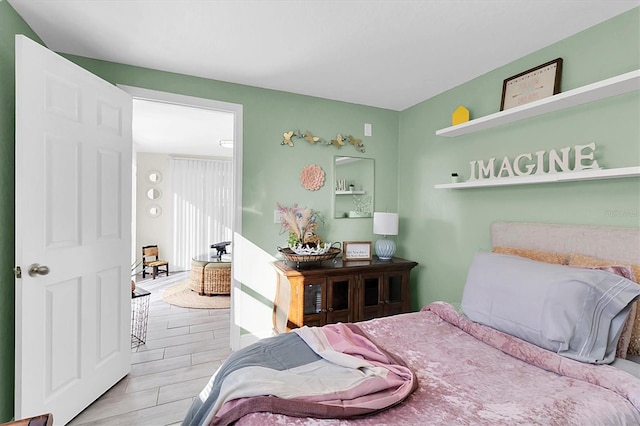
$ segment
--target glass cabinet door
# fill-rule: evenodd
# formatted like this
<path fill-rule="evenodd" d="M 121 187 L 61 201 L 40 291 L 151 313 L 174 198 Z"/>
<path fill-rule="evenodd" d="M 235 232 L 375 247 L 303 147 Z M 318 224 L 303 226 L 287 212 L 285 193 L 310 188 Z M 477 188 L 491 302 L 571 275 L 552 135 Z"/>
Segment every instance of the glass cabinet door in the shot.
<path fill-rule="evenodd" d="M 353 276 L 342 276 L 338 277 L 331 277 L 327 278 L 327 294 L 328 298 L 327 307 L 327 323 L 346 322 L 350 322 L 354 321 L 351 308 L 352 304 L 352 298 Z"/>
<path fill-rule="evenodd" d="M 360 316 L 359 320 L 368 320 L 380 316 L 383 298 L 382 289 L 382 274 L 361 274 L 360 291 Z"/>
<path fill-rule="evenodd" d="M 303 302 L 304 325 L 311 326 L 323 326 L 326 322 L 326 310 L 324 306 L 324 297 L 325 289 L 324 280 L 312 283 L 305 283 L 304 287 Z"/>
<path fill-rule="evenodd" d="M 384 297 L 384 315 L 392 315 L 404 312 L 403 307 L 405 288 L 408 284 L 404 273 L 385 274 Z"/>
<path fill-rule="evenodd" d="M 322 312 L 322 284 L 318 283 L 319 284 L 313 284 L 305 285 L 304 290 L 304 315 L 308 315 L 317 314 Z"/>

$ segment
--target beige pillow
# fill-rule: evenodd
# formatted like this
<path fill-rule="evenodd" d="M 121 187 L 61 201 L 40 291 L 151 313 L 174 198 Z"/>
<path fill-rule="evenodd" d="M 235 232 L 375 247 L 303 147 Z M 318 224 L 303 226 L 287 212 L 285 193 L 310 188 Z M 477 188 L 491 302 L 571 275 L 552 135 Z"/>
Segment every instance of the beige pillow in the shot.
<path fill-rule="evenodd" d="M 560 253 L 548 252 L 539 250 L 525 249 L 518 248 L 497 246 L 492 249 L 494 253 L 510 255 L 513 255 L 547 263 L 567 265 L 569 260 L 569 255 Z"/>
<path fill-rule="evenodd" d="M 640 309 L 638 309 L 638 302 L 635 302 L 625 323 L 617 347 L 617 356 L 621 358 L 626 358 L 628 354 L 636 355 L 640 355 Z M 581 254 L 571 254 L 569 258 L 568 266 L 585 267 L 589 267 L 626 266 L 630 267 L 632 276 L 626 277 L 637 283 L 640 278 L 640 265 L 621 265 L 617 262 L 604 260 Z"/>
<path fill-rule="evenodd" d="M 634 324 L 638 324 L 640 322 L 636 318 L 638 307 L 638 302 L 634 302 L 632 306 L 627 319 L 624 325 L 617 345 L 616 352 L 617 357 L 622 358 L 626 358 L 630 353 L 630 345 L 633 335 Z"/>

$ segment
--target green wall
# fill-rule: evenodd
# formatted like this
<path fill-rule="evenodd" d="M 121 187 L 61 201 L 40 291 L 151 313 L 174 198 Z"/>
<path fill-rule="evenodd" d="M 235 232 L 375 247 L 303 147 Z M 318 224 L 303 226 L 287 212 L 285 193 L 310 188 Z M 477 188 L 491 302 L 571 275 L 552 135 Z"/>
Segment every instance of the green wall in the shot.
<path fill-rule="evenodd" d="M 435 137 L 436 130 L 450 126 L 452 113 L 460 103 L 470 110 L 472 119 L 499 111 L 503 79 L 559 57 L 563 58 L 562 92 L 640 68 L 640 32 L 638 8 L 534 53 L 423 102 L 401 113 L 399 170 L 401 227 L 399 253 L 420 263 L 412 282 L 413 306 L 417 308 L 435 300 L 444 300 L 459 304 L 469 262 L 476 251 L 490 249 L 489 226 L 492 221 L 522 221 L 634 227 L 639 226 L 640 182 L 638 178 L 454 190 L 434 189 L 435 184 L 448 183 L 451 172 L 458 171 L 466 181 L 470 173 L 469 161 L 496 157 L 497 162 L 507 155 L 511 160 L 519 154 L 596 142 L 596 159 L 603 168 L 614 168 L 640 165 L 640 94 L 636 92 L 455 138 Z"/>
<path fill-rule="evenodd" d="M 24 34 L 39 42 L 42 42 L 7 2 L 0 1 L 0 201 L 0 261 L 0 422 L 11 420 L 13 413 L 14 357 L 14 279 L 12 270 L 14 266 L 14 135 L 15 111 L 15 69 L 14 34 Z"/>
<path fill-rule="evenodd" d="M 328 241 L 374 240 L 371 219 L 332 219 L 333 157 L 337 154 L 368 157 L 375 160 L 375 210 L 400 211 L 400 234 L 397 238 L 399 255 L 421 262 L 411 281 L 415 308 L 437 299 L 458 302 L 469 262 L 475 251 L 489 248 L 488 229 L 490 221 L 505 220 L 637 226 L 640 201 L 640 181 L 633 179 L 453 191 L 432 189 L 434 184 L 447 182 L 450 172 L 455 170 L 468 177 L 468 161 L 582 144 L 597 141 L 599 164 L 608 168 L 639 165 L 638 93 L 627 95 L 514 124 L 453 139 L 434 137 L 434 130 L 449 126 L 451 113 L 460 103 L 468 106 L 474 118 L 498 111 L 502 79 L 557 57 L 564 57 L 563 91 L 640 67 L 637 9 L 471 81 L 400 113 L 379 109 L 77 57 L 68 58 L 110 82 L 241 104 L 244 109 L 243 236 L 262 251 L 275 255 L 276 247 L 287 242 L 272 219 L 276 203 L 306 205 L 324 213 L 327 220 L 320 232 Z M 17 32 L 38 39 L 7 3 L 0 1 L 0 163 L 0 195 L 5 202 L 0 217 L 3 231 L 0 246 L 0 342 L 13 342 L 13 257 L 14 116 L 13 37 Z M 328 139 L 340 133 L 362 138 L 366 151 L 363 155 L 351 147 L 337 148 L 297 142 L 294 148 L 280 145 L 283 132 L 298 129 Z M 10 420 L 13 412 L 13 344 L 0 344 L 0 421 Z M 306 191 L 299 183 L 300 170 L 307 164 L 317 164 L 327 172 L 327 183 L 318 191 Z M 269 296 L 252 287 L 248 292 L 267 303 Z M 373 124 L 373 137 L 363 137 L 363 123 Z"/>

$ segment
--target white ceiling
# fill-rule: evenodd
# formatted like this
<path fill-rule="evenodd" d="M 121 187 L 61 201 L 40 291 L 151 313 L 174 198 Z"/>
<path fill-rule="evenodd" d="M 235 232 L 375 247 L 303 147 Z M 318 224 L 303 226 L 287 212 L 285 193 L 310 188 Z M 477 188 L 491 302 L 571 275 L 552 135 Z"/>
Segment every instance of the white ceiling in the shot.
<path fill-rule="evenodd" d="M 640 5 L 639 0 L 228 0 L 7 0 L 39 36 L 54 51 L 138 66 L 400 111 L 555 42 Z"/>
<path fill-rule="evenodd" d="M 194 155 L 212 157 L 232 157 L 233 149 L 224 148 L 219 145 L 219 140 L 233 140 L 234 118 L 232 113 L 206 109 L 188 107 L 174 104 L 137 99 L 133 101 L 133 138 L 136 151 L 182 155 Z"/>

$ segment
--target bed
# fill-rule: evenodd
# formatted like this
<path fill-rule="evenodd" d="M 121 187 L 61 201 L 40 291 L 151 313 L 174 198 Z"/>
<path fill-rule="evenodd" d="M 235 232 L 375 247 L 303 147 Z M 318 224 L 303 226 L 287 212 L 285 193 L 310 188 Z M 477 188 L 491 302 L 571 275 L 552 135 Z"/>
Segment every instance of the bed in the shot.
<path fill-rule="evenodd" d="M 264 345 L 238 351 L 215 373 L 206 388 L 195 399 L 182 424 L 293 425 L 434 425 L 477 424 L 638 425 L 640 420 L 640 316 L 636 308 L 640 287 L 634 281 L 640 274 L 640 228 L 617 228 L 502 222 L 491 224 L 492 252 L 477 253 L 470 266 L 460 310 L 445 302 L 433 302 L 420 311 L 356 323 L 303 329 L 266 339 Z"/>

